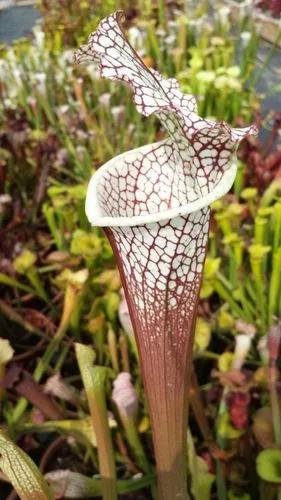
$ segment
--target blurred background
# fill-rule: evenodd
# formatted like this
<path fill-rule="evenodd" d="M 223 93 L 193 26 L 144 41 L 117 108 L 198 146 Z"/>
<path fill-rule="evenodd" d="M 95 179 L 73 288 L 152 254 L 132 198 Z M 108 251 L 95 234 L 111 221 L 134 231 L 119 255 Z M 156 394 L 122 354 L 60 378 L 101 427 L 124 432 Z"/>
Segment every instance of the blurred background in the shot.
<path fill-rule="evenodd" d="M 166 77 L 176 76 L 182 91 L 196 95 L 200 115 L 241 127 L 256 122 L 260 131 L 258 138 L 247 138 L 238 151 L 238 174 L 231 192 L 213 205 L 209 249 L 205 269 L 194 344 L 194 366 L 196 370 L 189 426 L 189 472 L 195 499 L 280 499 L 281 471 L 280 410 L 281 274 L 281 49 L 281 0 L 225 0 L 220 2 L 172 0 L 101 1 L 75 0 L 0 0 L 0 374 L 1 428 L 9 431 L 12 441 L 28 454 L 47 477 L 57 498 L 99 498 L 97 451 L 95 437 L 89 422 L 89 410 L 73 346 L 75 341 L 92 347 L 96 364 L 107 369 L 107 381 L 103 388 L 111 427 L 120 498 L 152 499 L 153 479 L 150 473 L 153 460 L 150 425 L 144 398 L 134 337 L 111 248 L 101 230 L 89 227 L 84 211 L 86 187 L 91 174 L 110 158 L 122 152 L 163 138 L 166 134 L 154 116 L 146 118 L 137 113 L 129 89 L 123 84 L 102 80 L 94 64 L 78 67 L 73 63 L 73 52 L 97 26 L 102 18 L 117 9 L 125 10 L 127 38 L 148 66 L 157 69 Z M 120 408 L 112 399 L 113 382 L 122 371 L 131 373 L 131 389 L 136 400 L 131 434 L 120 417 Z M 9 500 L 19 498 L 3 471 L 0 476 L 0 497 Z"/>

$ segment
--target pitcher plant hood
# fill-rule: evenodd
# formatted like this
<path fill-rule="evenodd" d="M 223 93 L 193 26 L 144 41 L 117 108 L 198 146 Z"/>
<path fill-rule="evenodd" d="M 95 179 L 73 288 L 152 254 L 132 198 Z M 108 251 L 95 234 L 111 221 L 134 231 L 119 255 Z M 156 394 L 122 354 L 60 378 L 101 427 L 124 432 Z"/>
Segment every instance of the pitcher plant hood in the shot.
<path fill-rule="evenodd" d="M 117 11 L 100 22 L 96 31 L 90 35 L 88 42 L 77 51 L 75 56 L 76 62 L 93 61 L 98 62 L 102 77 L 125 82 L 132 87 L 134 101 L 139 112 L 146 116 L 155 113 L 170 136 L 166 140 L 139 148 L 122 154 L 109 161 L 92 177 L 88 190 L 86 204 L 86 212 L 91 224 L 98 226 L 132 226 L 169 219 L 178 215 L 185 215 L 207 206 L 230 189 L 236 174 L 235 154 L 239 144 L 245 136 L 258 133 L 255 125 L 244 128 L 231 128 L 227 123 L 206 120 L 198 116 L 195 97 L 189 94 L 183 94 L 176 79 L 172 78 L 165 79 L 155 70 L 146 66 L 127 40 L 120 24 L 123 16 L 122 11 Z"/>

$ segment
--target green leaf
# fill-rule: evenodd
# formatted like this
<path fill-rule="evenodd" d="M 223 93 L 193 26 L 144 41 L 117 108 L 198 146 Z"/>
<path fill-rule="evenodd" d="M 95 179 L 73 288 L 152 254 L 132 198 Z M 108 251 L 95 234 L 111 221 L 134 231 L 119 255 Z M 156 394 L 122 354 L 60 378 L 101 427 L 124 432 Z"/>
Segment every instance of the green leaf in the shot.
<path fill-rule="evenodd" d="M 76 342 L 75 346 L 76 354 L 83 382 L 87 395 L 90 390 L 91 393 L 93 386 L 93 377 L 92 373 L 93 369 L 93 365 L 96 357 L 95 351 L 88 346 Z"/>
<path fill-rule="evenodd" d="M 0 273 L 0 283 L 5 285 L 17 288 L 22 290 L 28 293 L 34 293 L 34 290 L 31 288 L 27 286 L 22 284 L 18 281 L 15 279 L 8 276 L 3 273 Z"/>
<path fill-rule="evenodd" d="M 200 352 L 206 350 L 210 342 L 211 338 L 211 327 L 209 323 L 207 321 L 200 317 L 198 317 L 196 322 L 195 333 L 194 346 L 194 350 Z"/>
<path fill-rule="evenodd" d="M 103 300 L 103 301 L 105 312 L 107 316 L 110 321 L 114 321 L 118 312 L 119 305 L 120 301 L 120 297 L 118 293 L 114 292 L 109 292 L 104 295 Z"/>
<path fill-rule="evenodd" d="M 208 466 L 206 462 L 200 457 L 196 455 L 193 440 L 189 429 L 188 431 L 187 441 L 188 457 L 188 469 L 191 476 L 191 490 L 195 499 L 196 500 L 210 500 L 211 496 L 211 491 L 212 485 L 215 479 L 214 475 L 208 472 Z"/>
<path fill-rule="evenodd" d="M 13 442 L 4 432 L 0 430 L 0 467 L 3 472 L 9 479 L 21 500 L 53 500 L 54 497 L 46 482 L 37 467 L 28 455 L 16 445 Z"/>
<path fill-rule="evenodd" d="M 45 433 L 43 432 L 49 433 L 58 432 L 62 434 L 67 436 L 71 435 L 79 441 L 92 446 L 95 447 L 97 446 L 96 438 L 91 421 L 90 417 L 86 417 L 83 419 L 57 420 L 46 421 L 41 424 L 25 424 L 23 428 L 26 431 L 36 432 Z M 115 428 L 117 424 L 115 419 L 109 416 L 108 419 L 108 423 L 110 428 Z"/>
<path fill-rule="evenodd" d="M 231 331 L 235 323 L 235 320 L 231 314 L 226 310 L 222 307 L 221 307 L 217 313 L 217 315 L 216 316 L 219 328 L 223 330 L 229 330 Z"/>
<path fill-rule="evenodd" d="M 204 461 L 201 457 L 197 457 L 198 467 L 198 500 L 210 500 L 211 496 L 211 491 L 212 485 L 215 479 L 215 475 L 212 474 L 208 472 L 207 464 Z"/>
<path fill-rule="evenodd" d="M 22 254 L 15 258 L 14 261 L 14 267 L 17 272 L 21 274 L 25 274 L 35 263 L 37 259 L 36 254 L 27 249 L 25 249 L 22 253 Z"/>
<path fill-rule="evenodd" d="M 101 252 L 101 239 L 96 235 L 93 232 L 89 233 L 78 228 L 74 233 L 72 238 L 70 250 L 72 254 L 77 255 L 81 255 L 86 258 L 90 258 L 93 259 L 97 257 Z"/>
<path fill-rule="evenodd" d="M 234 355 L 232 352 L 226 351 L 220 355 L 218 359 L 218 367 L 221 372 L 227 372 L 231 369 L 234 357 Z"/>
<path fill-rule="evenodd" d="M 214 284 L 217 272 L 218 272 L 220 266 L 221 260 L 220 258 L 215 258 L 207 257 L 205 262 L 203 278 L 203 281 L 200 293 L 200 298 L 204 299 L 207 298 L 213 293 L 214 289 Z"/>
<path fill-rule="evenodd" d="M 266 449 L 260 452 L 257 458 L 256 462 L 257 472 L 260 477 L 264 480 L 273 483 L 277 484 L 281 484 L 281 449 Z"/>
<path fill-rule="evenodd" d="M 96 435 L 99 463 L 99 468 L 101 477 L 103 484 L 103 497 L 117 500 L 116 481 L 116 473 L 115 460 L 111 435 L 110 429 L 108 423 L 108 416 L 106 404 L 106 395 L 105 386 L 108 370 L 106 367 L 102 366 L 93 365 L 95 357 L 95 352 L 89 347 L 79 343 L 75 343 L 75 350 L 79 368 L 87 397 L 94 430 Z"/>

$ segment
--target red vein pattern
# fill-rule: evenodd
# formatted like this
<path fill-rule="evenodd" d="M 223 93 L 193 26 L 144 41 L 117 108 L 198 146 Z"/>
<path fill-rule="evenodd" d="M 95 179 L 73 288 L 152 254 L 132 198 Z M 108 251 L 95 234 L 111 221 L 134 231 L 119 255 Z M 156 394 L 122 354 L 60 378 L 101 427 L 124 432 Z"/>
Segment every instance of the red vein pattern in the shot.
<path fill-rule="evenodd" d="M 123 81 L 132 87 L 134 94 L 134 101 L 138 111 L 146 116 L 155 113 L 169 133 L 171 139 L 167 141 L 167 155 L 172 168 L 177 170 L 186 186 L 193 189 L 188 194 L 189 202 L 196 197 L 206 195 L 222 177 L 229 164 L 231 158 L 244 136 L 257 133 L 256 126 L 239 129 L 232 129 L 224 122 L 218 123 L 200 118 L 197 114 L 196 100 L 192 95 L 184 94 L 180 91 L 178 82 L 174 78 L 164 79 L 157 71 L 146 67 L 138 55 L 130 45 L 123 32 L 120 24 L 123 14 L 119 11 L 102 20 L 96 32 L 90 35 L 87 45 L 81 47 L 76 54 L 76 59 L 79 63 L 85 60 L 96 60 L 100 66 L 101 75 L 106 78 Z"/>
<path fill-rule="evenodd" d="M 209 209 L 205 208 L 184 217 L 177 217 L 171 220 L 134 227 L 106 228 L 106 233 L 112 245 L 118 264 L 138 345 L 145 389 L 151 422 L 155 454 L 158 470 L 158 480 L 159 498 L 170 500 L 175 498 L 186 499 L 186 472 L 185 449 L 188 402 L 188 386 L 191 366 L 194 324 L 207 242 L 209 219 Z M 172 476 L 178 477 L 173 481 Z"/>
<path fill-rule="evenodd" d="M 185 454 L 188 390 L 193 330 L 207 242 L 209 219 L 209 208 L 207 202 L 191 213 L 182 209 L 190 203 L 202 201 L 219 186 L 226 184 L 227 172 L 240 141 L 248 134 L 255 134 L 257 129 L 253 126 L 243 129 L 232 129 L 224 122 L 218 123 L 198 117 L 195 98 L 191 95 L 183 94 L 174 78 L 165 79 L 156 71 L 146 67 L 141 59 L 128 42 L 121 28 L 122 12 L 116 12 L 100 22 L 97 31 L 90 35 L 87 45 L 81 47 L 76 54 L 76 61 L 94 60 L 98 61 L 102 77 L 125 82 L 132 88 L 134 101 L 139 112 L 146 116 L 155 113 L 169 134 L 167 140 L 131 151 L 111 161 L 95 174 L 89 186 L 87 197 L 87 214 L 91 223 L 106 226 L 105 230 L 115 253 L 139 349 L 143 376 L 150 413 L 158 474 L 159 499 L 187 499 Z M 178 209 L 174 218 L 155 218 L 160 214 L 171 209 Z M 147 223 L 134 222 L 134 218 L 149 215 Z M 99 214 L 93 214 L 91 208 L 93 201 Z M 227 190 L 221 189 L 220 194 Z"/>

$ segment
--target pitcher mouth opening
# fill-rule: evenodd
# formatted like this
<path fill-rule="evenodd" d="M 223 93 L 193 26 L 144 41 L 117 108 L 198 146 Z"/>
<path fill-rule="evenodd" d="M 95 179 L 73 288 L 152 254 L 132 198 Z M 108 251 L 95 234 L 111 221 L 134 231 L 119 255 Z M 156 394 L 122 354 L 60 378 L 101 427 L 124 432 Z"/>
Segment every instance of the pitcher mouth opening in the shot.
<path fill-rule="evenodd" d="M 151 201 L 146 204 L 142 203 L 142 196 L 147 197 L 147 191 L 144 186 L 134 186 L 133 160 L 137 160 L 138 154 L 145 155 L 153 152 L 153 147 L 160 148 L 165 142 L 150 144 L 121 154 L 108 161 L 93 175 L 88 185 L 85 208 L 87 217 L 92 226 L 107 227 L 128 227 L 144 225 L 172 219 L 180 216 L 184 216 L 205 208 L 228 192 L 233 184 L 237 170 L 236 162 L 231 163 L 229 168 L 225 171 L 220 179 L 208 193 L 197 195 L 190 189 L 185 196 L 176 196 L 171 194 L 168 205 L 167 197 L 173 190 L 173 180 L 168 183 L 155 182 L 152 191 L 157 184 L 159 189 L 166 189 L 167 193 L 166 199 L 162 196 L 163 200 L 158 206 Z M 124 175 L 124 165 L 129 176 L 133 179 L 131 184 L 126 184 L 126 172 Z M 115 189 L 111 188 L 115 182 Z M 111 191 L 107 190 L 109 185 Z"/>

